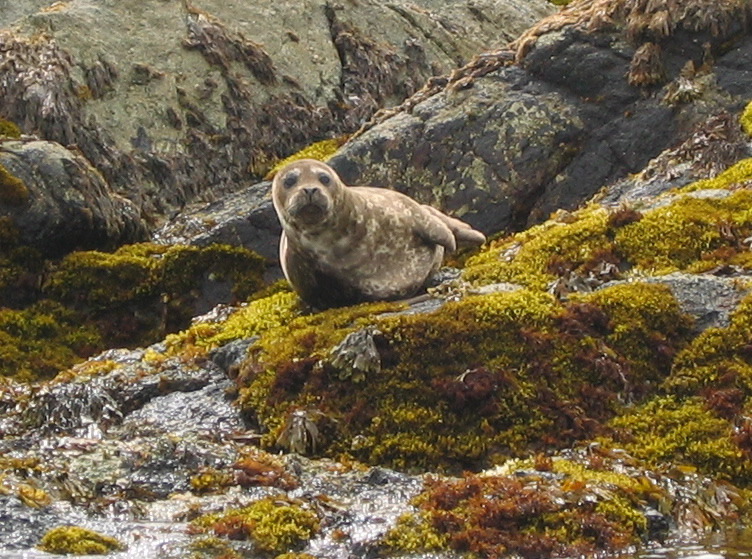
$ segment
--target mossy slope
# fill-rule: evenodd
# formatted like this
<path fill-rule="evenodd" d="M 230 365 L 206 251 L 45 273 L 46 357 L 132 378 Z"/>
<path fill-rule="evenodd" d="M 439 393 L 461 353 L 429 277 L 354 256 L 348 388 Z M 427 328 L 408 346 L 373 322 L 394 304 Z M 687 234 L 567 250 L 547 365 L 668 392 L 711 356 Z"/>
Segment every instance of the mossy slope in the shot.
<path fill-rule="evenodd" d="M 220 245 L 206 247 L 176 246 L 170 247 L 146 243 L 126 246 L 112 253 L 92 251 L 71 253 L 58 262 L 46 261 L 31 249 L 18 244 L 12 230 L 8 228 L 0 240 L 0 247 L 5 249 L 0 260 L 0 305 L 7 305 L 0 309 L 0 375 L 26 380 L 49 377 L 96 352 L 109 347 L 144 345 L 158 341 L 166 334 L 186 327 L 194 316 L 209 310 L 219 302 L 234 303 L 244 300 L 263 286 L 264 262 L 260 257 L 244 249 Z"/>
<path fill-rule="evenodd" d="M 441 468 L 452 470 L 481 467 L 503 457 L 525 455 L 535 449 L 564 446 L 602 431 L 604 422 L 618 414 L 624 404 L 651 394 L 669 373 L 671 355 L 686 345 L 690 325 L 667 288 L 656 285 L 625 283 L 562 305 L 546 293 L 529 290 L 474 297 L 448 304 L 433 314 L 372 316 L 380 309 L 371 305 L 302 317 L 262 335 L 240 377 L 243 403 L 267 429 L 266 445 L 285 444 L 292 430 L 310 430 L 317 449 L 329 455 L 350 454 L 369 463 L 412 469 Z M 337 362 L 331 352 L 350 333 L 362 331 L 367 324 L 373 328 L 373 343 L 379 355 L 378 372 L 364 368 L 355 374 Z"/>
<path fill-rule="evenodd" d="M 628 208 L 606 209 L 594 204 L 574 214 L 565 213 L 527 231 L 492 243 L 491 248 L 468 261 L 463 276 L 468 280 L 479 284 L 506 281 L 542 290 L 560 277 L 571 274 L 590 280 L 596 285 L 604 280 L 643 275 L 659 275 L 677 271 L 702 272 L 724 265 L 738 266 L 745 270 L 752 270 L 752 261 L 747 240 L 752 233 L 752 190 L 739 189 L 717 198 L 698 198 L 691 194 L 681 194 L 663 206 L 641 212 Z M 738 184 L 723 180 L 714 188 Z M 701 181 L 695 185 L 707 187 L 709 181 Z"/>

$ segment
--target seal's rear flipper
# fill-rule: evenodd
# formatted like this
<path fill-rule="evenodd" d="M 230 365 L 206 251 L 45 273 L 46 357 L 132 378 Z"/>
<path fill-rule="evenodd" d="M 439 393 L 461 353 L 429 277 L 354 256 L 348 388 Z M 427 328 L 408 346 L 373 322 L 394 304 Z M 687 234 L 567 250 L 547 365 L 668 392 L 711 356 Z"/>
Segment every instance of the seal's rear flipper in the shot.
<path fill-rule="evenodd" d="M 456 240 L 452 230 L 444 220 L 440 219 L 432 212 L 422 212 L 420 215 L 421 219 L 415 224 L 414 229 L 415 233 L 428 244 L 444 247 L 447 252 L 452 252 L 456 250 Z M 423 210 L 429 206 L 420 205 Z"/>
<path fill-rule="evenodd" d="M 426 205 L 421 206 L 430 212 L 433 216 L 439 219 L 450 229 L 453 234 L 457 244 L 464 244 L 481 245 L 487 240 L 484 234 L 474 229 L 468 224 L 460 220 L 447 215 L 433 207 Z"/>

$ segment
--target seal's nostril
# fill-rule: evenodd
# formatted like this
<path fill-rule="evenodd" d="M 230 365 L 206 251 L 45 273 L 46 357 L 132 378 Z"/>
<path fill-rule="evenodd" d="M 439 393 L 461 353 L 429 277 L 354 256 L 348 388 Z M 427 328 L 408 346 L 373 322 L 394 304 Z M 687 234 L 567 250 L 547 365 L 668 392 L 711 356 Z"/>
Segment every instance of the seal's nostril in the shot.
<path fill-rule="evenodd" d="M 313 195 L 318 189 L 319 188 L 313 187 L 304 187 L 303 189 L 304 191 L 309 197 Z"/>

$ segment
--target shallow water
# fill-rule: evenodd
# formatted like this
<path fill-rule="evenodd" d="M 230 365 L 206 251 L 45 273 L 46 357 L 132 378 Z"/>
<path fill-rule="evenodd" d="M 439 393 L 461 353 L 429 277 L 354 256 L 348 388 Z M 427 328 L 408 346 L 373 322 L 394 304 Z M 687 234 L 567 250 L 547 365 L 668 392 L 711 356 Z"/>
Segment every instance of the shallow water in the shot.
<path fill-rule="evenodd" d="M 747 527 L 710 534 L 701 544 L 676 542 L 669 543 L 664 546 L 652 547 L 627 556 L 631 559 L 731 559 L 752 558 L 752 528 Z"/>
<path fill-rule="evenodd" d="M 612 557 L 616 559 L 733 559 L 752 558 L 752 527 L 711 534 L 702 544 L 695 543 L 679 542 L 668 543 L 662 546 L 656 546 L 633 553 L 621 554 L 615 556 L 607 555 L 602 555 L 597 559 L 608 559 Z M 133 546 L 127 552 L 114 554 L 119 559 L 151 559 L 159 556 L 159 545 L 155 546 L 155 542 L 141 546 Z M 55 556 L 35 550 L 15 551 L 4 551 L 0 548 L 0 559 L 39 559 L 50 558 Z M 420 555 L 412 555 L 410 559 L 446 559 L 452 555 L 436 554 L 424 554 Z M 151 555 L 157 551 L 158 555 Z"/>

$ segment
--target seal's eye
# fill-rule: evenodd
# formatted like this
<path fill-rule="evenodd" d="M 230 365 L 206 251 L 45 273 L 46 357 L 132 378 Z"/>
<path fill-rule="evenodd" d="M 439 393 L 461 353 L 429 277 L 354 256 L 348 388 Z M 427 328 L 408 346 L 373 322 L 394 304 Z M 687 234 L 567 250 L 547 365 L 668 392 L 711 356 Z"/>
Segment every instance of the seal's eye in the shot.
<path fill-rule="evenodd" d="M 328 174 L 324 173 L 319 173 L 318 178 L 320 183 L 325 186 L 329 186 L 331 183 L 331 178 Z"/>
<path fill-rule="evenodd" d="M 286 175 L 283 180 L 283 184 L 285 188 L 289 188 L 294 187 L 297 182 L 298 178 L 298 174 L 292 173 L 287 175 Z"/>

